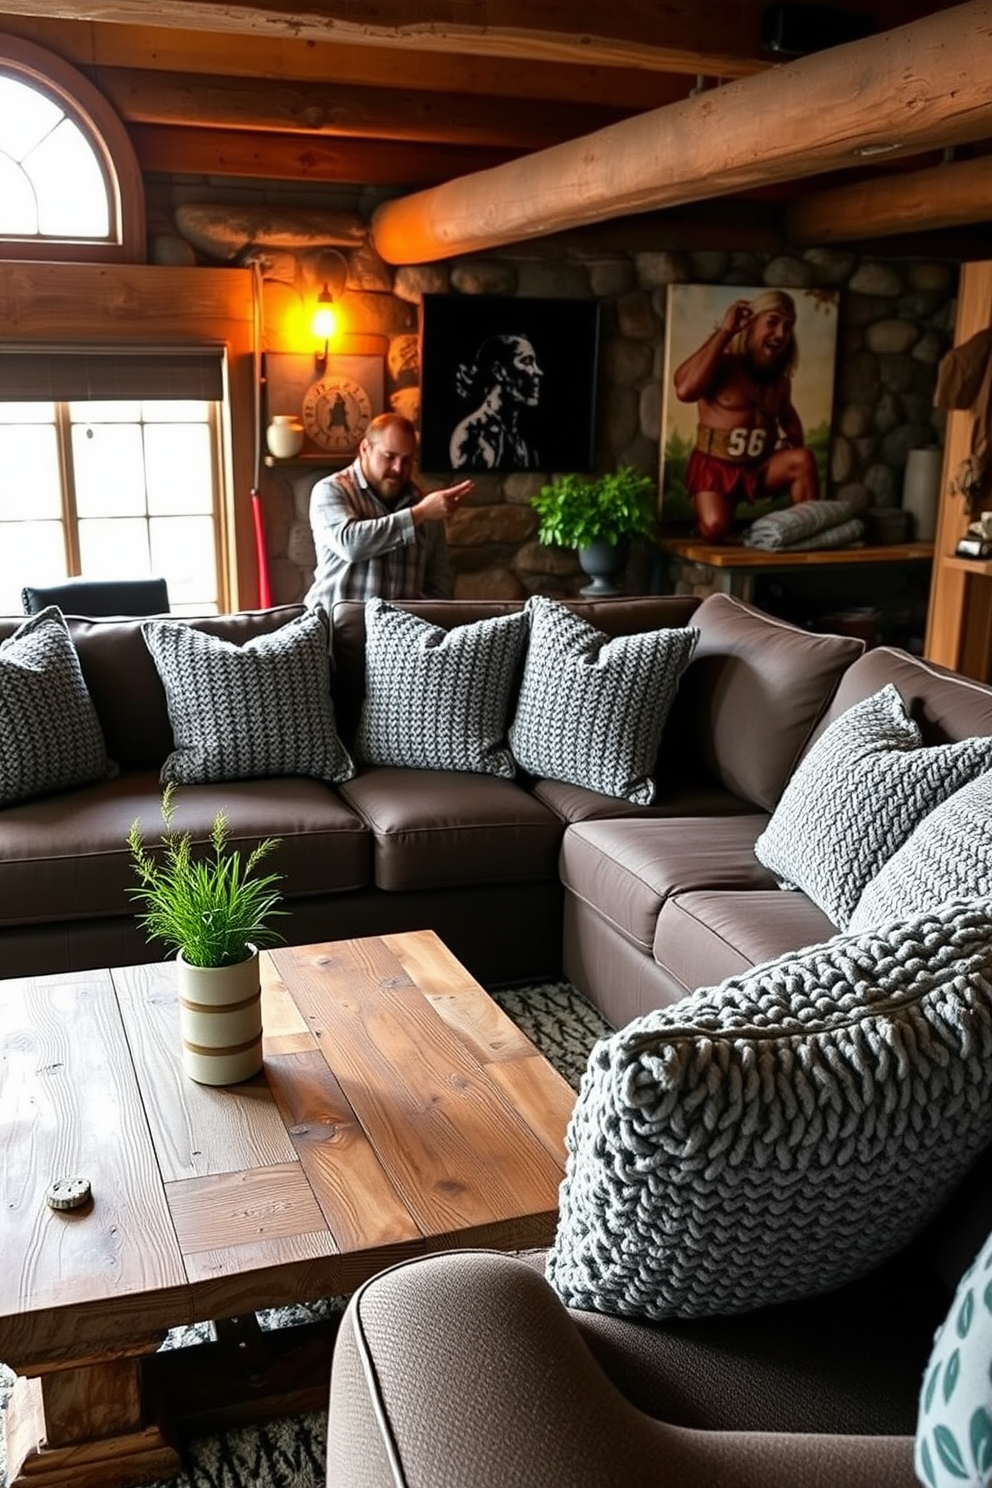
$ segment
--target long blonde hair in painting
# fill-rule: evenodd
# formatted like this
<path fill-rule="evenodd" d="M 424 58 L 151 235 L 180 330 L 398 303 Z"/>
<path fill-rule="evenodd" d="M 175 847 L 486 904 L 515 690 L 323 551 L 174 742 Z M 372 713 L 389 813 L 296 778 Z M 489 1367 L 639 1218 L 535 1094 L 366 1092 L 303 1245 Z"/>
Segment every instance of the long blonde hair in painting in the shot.
<path fill-rule="evenodd" d="M 768 310 L 777 309 L 791 317 L 793 324 L 793 329 L 790 348 L 781 370 L 787 377 L 792 377 L 798 366 L 799 353 L 795 330 L 797 314 L 795 301 L 789 293 L 780 289 L 767 289 L 748 302 L 753 318 Z M 750 324 L 750 320 L 727 344 L 727 352 L 734 355 L 746 356 L 746 341 Z"/>

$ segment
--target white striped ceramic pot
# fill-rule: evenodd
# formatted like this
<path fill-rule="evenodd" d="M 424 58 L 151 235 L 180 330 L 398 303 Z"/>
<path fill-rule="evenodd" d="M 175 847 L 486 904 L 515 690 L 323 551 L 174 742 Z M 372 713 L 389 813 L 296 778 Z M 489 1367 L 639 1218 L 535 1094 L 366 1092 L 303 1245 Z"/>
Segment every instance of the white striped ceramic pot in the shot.
<path fill-rule="evenodd" d="M 258 951 L 253 947 L 249 959 L 229 966 L 216 968 L 198 967 L 187 963 L 180 952 L 177 961 L 177 975 L 183 1067 L 186 1074 L 198 1083 L 216 1086 L 238 1083 L 256 1074 L 262 1067 L 262 1031 Z"/>

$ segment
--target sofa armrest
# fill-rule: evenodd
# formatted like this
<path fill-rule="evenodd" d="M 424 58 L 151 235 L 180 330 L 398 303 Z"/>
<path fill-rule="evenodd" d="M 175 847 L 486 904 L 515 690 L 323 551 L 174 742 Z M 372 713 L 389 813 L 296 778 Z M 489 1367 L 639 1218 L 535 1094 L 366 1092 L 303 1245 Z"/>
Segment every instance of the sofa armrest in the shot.
<path fill-rule="evenodd" d="M 466 1251 L 431 1256 L 381 1272 L 354 1295 L 343 1320 L 333 1361 L 328 1429 L 327 1488 L 573 1488 L 769 1488 L 773 1483 L 803 1488 L 915 1488 L 910 1437 L 854 1437 L 689 1431 L 657 1421 L 635 1409 L 603 1374 L 555 1293 L 530 1265 L 499 1253 Z"/>

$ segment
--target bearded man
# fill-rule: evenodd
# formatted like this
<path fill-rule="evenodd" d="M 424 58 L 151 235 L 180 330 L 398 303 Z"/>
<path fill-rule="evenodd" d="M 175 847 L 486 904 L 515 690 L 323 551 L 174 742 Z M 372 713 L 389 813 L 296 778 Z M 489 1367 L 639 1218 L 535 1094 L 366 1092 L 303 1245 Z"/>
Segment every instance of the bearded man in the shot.
<path fill-rule="evenodd" d="M 737 504 L 787 492 L 793 504 L 819 498 L 819 477 L 813 453 L 805 446 L 803 425 L 792 401 L 792 379 L 798 361 L 795 302 L 782 290 L 767 290 L 750 301 L 738 299 L 729 306 L 715 332 L 674 372 L 674 389 L 681 402 L 698 402 L 697 441 L 687 464 L 686 485 L 693 502 L 698 533 L 705 542 L 720 542 L 730 530 Z"/>
<path fill-rule="evenodd" d="M 409 419 L 396 413 L 383 413 L 372 420 L 360 444 L 356 460 L 348 468 L 315 482 L 310 499 L 310 519 L 316 558 L 314 579 L 304 601 L 309 608 L 319 604 L 329 613 L 337 599 L 390 599 L 450 598 L 451 588 L 444 522 L 475 489 L 471 480 L 425 494 L 412 478 L 417 439 L 416 429 Z"/>

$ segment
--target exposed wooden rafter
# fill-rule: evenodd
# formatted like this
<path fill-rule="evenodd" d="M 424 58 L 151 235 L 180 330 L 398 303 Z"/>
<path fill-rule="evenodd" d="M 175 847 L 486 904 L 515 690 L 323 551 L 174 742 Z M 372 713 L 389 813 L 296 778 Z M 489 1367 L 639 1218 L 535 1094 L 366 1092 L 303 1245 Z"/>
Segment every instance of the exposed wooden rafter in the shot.
<path fill-rule="evenodd" d="M 337 41 L 354 45 L 525 60 L 646 69 L 721 78 L 744 77 L 768 65 L 760 50 L 759 7 L 744 3 L 700 5 L 696 0 L 614 0 L 609 6 L 595 0 L 473 0 L 472 4 L 453 5 L 449 0 L 392 0 L 388 7 L 370 0 L 241 0 L 157 0 L 153 7 L 145 0 L 0 0 L 0 14 L 159 27 L 313 42 Z M 867 13 L 882 27 L 919 18 L 935 8 L 925 0 L 845 0 L 843 9 Z"/>
<path fill-rule="evenodd" d="M 670 206 L 859 165 L 874 150 L 901 156 L 987 137 L 992 131 L 992 99 L 987 82 L 992 66 L 992 0 L 975 1 L 878 36 L 820 53 L 472 176 L 381 205 L 372 221 L 377 251 L 389 262 L 425 262 L 523 240 L 613 216 Z M 769 127 L 769 120 L 788 121 L 788 128 Z"/>
<path fill-rule="evenodd" d="M 97 68 L 93 80 L 128 123 L 198 126 L 208 128 L 354 137 L 372 140 L 433 141 L 454 145 L 493 146 L 521 151 L 545 147 L 625 116 L 628 111 L 598 106 L 477 96 L 463 93 L 436 94 L 360 87 L 339 83 L 322 85 L 283 81 L 259 88 L 257 81 L 192 74 L 163 74 L 154 70 Z"/>
<path fill-rule="evenodd" d="M 932 168 L 843 185 L 795 199 L 785 210 L 789 238 L 798 245 L 823 244 L 839 241 L 856 241 L 896 231 L 932 230 L 992 220 L 992 157 L 942 164 Z"/>
<path fill-rule="evenodd" d="M 503 162 L 512 151 L 370 139 L 347 139 L 317 135 L 305 138 L 294 134 L 138 125 L 129 131 L 142 170 L 149 173 L 239 177 L 269 180 L 403 186 L 416 182 L 433 185 L 465 170 L 485 170 Z"/>
<path fill-rule="evenodd" d="M 25 14 L 131 25 L 154 24 L 200 31 L 312 41 L 338 41 L 355 45 L 435 52 L 475 53 L 492 57 L 634 67 L 681 73 L 701 70 L 713 77 L 743 77 L 763 66 L 752 12 L 745 6 L 729 7 L 720 25 L 714 27 L 710 11 L 691 0 L 669 0 L 663 7 L 640 0 L 605 7 L 599 0 L 549 0 L 537 7 L 532 0 L 477 0 L 470 6 L 453 6 L 443 0 L 395 0 L 388 6 L 351 0 L 257 0 L 251 4 L 217 0 L 156 0 L 154 7 L 141 0 L 0 0 L 0 14 Z"/>
<path fill-rule="evenodd" d="M 22 35 L 48 46 L 76 66 L 95 69 L 138 68 L 182 75 L 250 78 L 259 94 L 268 84 L 286 81 L 384 89 L 399 102 L 418 92 L 469 94 L 476 97 L 506 97 L 548 102 L 571 102 L 641 111 L 684 96 L 696 79 L 639 68 L 606 67 L 589 58 L 580 66 L 564 66 L 531 59 L 516 59 L 511 68 L 500 58 L 472 53 L 418 53 L 413 67 L 396 48 L 358 46 L 337 41 L 239 35 L 235 43 L 223 32 L 188 31 L 164 26 L 97 25 L 5 11 L 0 0 L 0 30 Z"/>
<path fill-rule="evenodd" d="M 735 203 L 742 224 L 748 197 L 770 203 L 795 244 L 934 235 L 934 230 L 986 232 L 990 219 L 987 173 L 980 161 L 958 161 L 928 173 L 905 165 L 931 166 L 946 146 L 992 140 L 992 103 L 984 97 L 992 32 L 989 3 L 952 7 L 939 0 L 838 0 L 838 9 L 863 11 L 894 32 L 778 65 L 760 49 L 760 18 L 767 0 L 611 0 L 390 0 L 236 0 L 0 0 L 0 30 L 34 41 L 81 69 L 121 116 L 145 173 L 382 186 L 398 194 L 377 213 L 373 229 L 380 251 L 399 262 L 422 261 L 654 213 L 659 222 L 676 208 Z M 870 163 L 878 177 L 798 195 L 799 184 L 812 175 L 864 171 Z M 868 162 L 853 151 L 892 142 L 899 150 Z"/>

